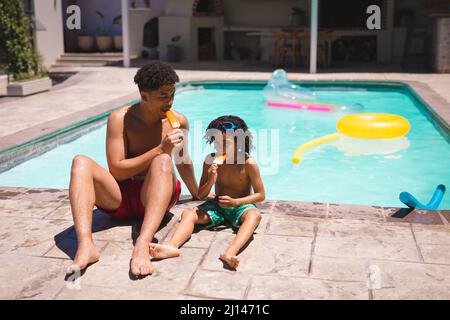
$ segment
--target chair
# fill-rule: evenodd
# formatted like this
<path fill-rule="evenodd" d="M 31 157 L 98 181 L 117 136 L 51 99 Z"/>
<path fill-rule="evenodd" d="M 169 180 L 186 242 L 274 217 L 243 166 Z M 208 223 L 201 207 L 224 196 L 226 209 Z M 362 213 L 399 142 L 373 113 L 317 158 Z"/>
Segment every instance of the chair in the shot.
<path fill-rule="evenodd" d="M 422 29 L 417 28 L 417 24 L 413 17 L 409 17 L 406 21 L 407 30 L 404 49 L 403 53 L 402 64 L 402 70 L 409 71 L 426 70 L 430 68 L 431 54 L 431 50 L 429 49 L 431 46 L 431 37 L 429 33 L 426 29 L 420 30 Z M 418 51 L 415 45 L 416 43 L 422 43 L 423 50 Z"/>
<path fill-rule="evenodd" d="M 331 55 L 331 44 L 334 39 L 335 39 L 331 31 L 319 31 L 318 35 L 317 54 L 317 62 L 319 66 L 328 66 L 330 65 Z M 307 55 L 307 61 L 309 61 L 310 57 L 310 48 L 309 43 L 308 41 L 307 51 L 306 49 Z M 309 38 L 310 37 L 310 33 L 308 31 L 307 37 Z"/>
<path fill-rule="evenodd" d="M 284 62 L 287 57 L 291 57 L 293 67 L 296 67 L 297 58 L 300 58 L 300 54 L 301 48 L 299 39 L 301 32 L 295 31 L 280 31 L 275 34 L 275 52 L 274 67 L 278 67 Z"/>

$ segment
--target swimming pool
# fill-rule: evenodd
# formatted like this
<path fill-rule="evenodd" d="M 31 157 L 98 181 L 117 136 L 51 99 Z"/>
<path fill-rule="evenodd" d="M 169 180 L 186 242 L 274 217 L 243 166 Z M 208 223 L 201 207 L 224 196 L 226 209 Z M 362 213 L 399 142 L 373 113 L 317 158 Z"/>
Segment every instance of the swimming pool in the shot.
<path fill-rule="evenodd" d="M 389 154 L 358 156 L 348 156 L 336 148 L 336 142 L 324 144 L 305 153 L 300 165 L 294 166 L 291 161 L 293 153 L 298 146 L 309 140 L 335 132 L 335 125 L 341 114 L 268 108 L 262 95 L 263 83 L 228 84 L 224 83 L 206 83 L 185 88 L 177 93 L 174 108 L 186 115 L 190 122 L 190 152 L 194 161 L 196 177 L 200 177 L 204 154 L 212 150 L 199 140 L 209 122 L 217 116 L 231 114 L 242 117 L 254 133 L 256 148 L 252 153 L 260 165 L 268 199 L 274 199 L 388 206 L 404 206 L 397 198 L 401 191 L 409 191 L 423 202 L 427 202 L 437 185 L 441 183 L 450 186 L 450 146 L 446 139 L 431 122 L 431 117 L 424 106 L 402 85 L 344 83 L 306 83 L 318 93 L 322 101 L 339 104 L 351 104 L 358 103 L 364 106 L 364 112 L 389 113 L 399 114 L 409 120 L 412 128 L 407 136 L 411 147 Z M 68 188 L 71 159 L 77 154 L 87 154 L 106 168 L 105 147 L 105 125 L 74 141 L 60 146 L 40 156 L 25 162 L 0 175 L 0 186 Z M 439 209 L 450 209 L 450 197 L 447 192 Z M 183 194 L 188 191 L 183 184 Z"/>

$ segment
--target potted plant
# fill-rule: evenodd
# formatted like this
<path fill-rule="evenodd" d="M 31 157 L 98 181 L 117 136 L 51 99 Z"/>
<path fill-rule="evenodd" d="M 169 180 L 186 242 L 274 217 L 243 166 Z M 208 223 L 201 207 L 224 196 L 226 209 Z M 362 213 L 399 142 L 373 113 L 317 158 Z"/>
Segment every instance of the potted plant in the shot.
<path fill-rule="evenodd" d="M 8 1 L 0 1 L 0 42 L 6 49 L 7 58 L 5 68 L 6 72 L 8 73 L 9 83 L 7 90 L 8 95 L 15 96 L 23 96 L 51 89 L 52 83 L 44 67 L 40 56 L 33 48 L 33 41 L 31 33 L 32 23 L 24 9 L 22 0 L 10 0 Z"/>
<path fill-rule="evenodd" d="M 121 18 L 121 16 L 118 16 L 114 17 L 111 25 L 106 25 L 105 19 L 105 15 L 100 11 L 96 9 L 96 13 L 102 20 L 102 26 L 97 28 L 97 35 L 95 39 L 96 44 L 99 51 L 102 52 L 106 52 L 111 50 L 113 42 L 113 38 L 111 35 L 111 30 L 114 25 L 120 24 Z M 120 44 L 118 41 L 118 45 Z"/>
<path fill-rule="evenodd" d="M 178 35 L 171 38 L 171 43 L 167 45 L 167 57 L 166 57 L 168 62 L 179 62 L 181 59 L 182 51 L 181 47 L 177 44 L 180 40 L 181 36 Z"/>
<path fill-rule="evenodd" d="M 113 38 L 113 42 L 115 49 L 119 50 L 120 52 L 123 48 L 123 40 L 122 35 L 114 35 Z M 121 25 L 122 23 L 122 17 L 120 16 L 114 17 L 112 25 L 112 26 L 117 25 Z"/>
<path fill-rule="evenodd" d="M 305 24 L 305 12 L 301 9 L 297 7 L 293 7 L 291 10 L 291 14 L 290 19 L 292 27 L 293 26 L 304 26 Z"/>
<path fill-rule="evenodd" d="M 94 50 L 95 40 L 94 36 L 88 35 L 79 35 L 77 39 L 79 49 L 84 52 L 91 52 Z"/>

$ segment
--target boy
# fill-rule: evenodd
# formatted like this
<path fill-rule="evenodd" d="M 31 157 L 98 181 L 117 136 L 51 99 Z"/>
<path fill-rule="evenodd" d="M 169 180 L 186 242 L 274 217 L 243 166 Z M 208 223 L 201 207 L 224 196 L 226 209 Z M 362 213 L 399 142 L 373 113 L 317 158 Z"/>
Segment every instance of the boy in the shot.
<path fill-rule="evenodd" d="M 245 122 L 241 118 L 234 116 L 223 116 L 212 121 L 208 127 L 205 138 L 210 145 L 213 141 L 218 153 L 207 156 L 203 165 L 203 170 L 198 193 L 198 198 L 203 200 L 207 197 L 214 184 L 217 196 L 192 209 L 187 209 L 183 211 L 180 223 L 169 243 L 165 245 L 150 244 L 150 255 L 157 259 L 161 259 L 179 256 L 180 252 L 179 247 L 188 240 L 192 233 L 195 224 L 206 225 L 206 228 L 211 228 L 219 225 L 226 221 L 239 229 L 233 242 L 225 252 L 221 253 L 219 258 L 232 269 L 236 269 L 239 264 L 238 252 L 248 241 L 261 220 L 261 215 L 254 203 L 263 201 L 265 197 L 264 188 L 257 163 L 249 154 L 252 147 L 252 137 Z"/>

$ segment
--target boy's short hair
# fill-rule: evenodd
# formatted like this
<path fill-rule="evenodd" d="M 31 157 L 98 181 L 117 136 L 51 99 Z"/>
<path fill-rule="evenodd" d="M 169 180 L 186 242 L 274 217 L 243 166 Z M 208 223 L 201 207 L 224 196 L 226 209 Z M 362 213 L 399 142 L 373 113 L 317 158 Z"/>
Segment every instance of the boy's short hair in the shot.
<path fill-rule="evenodd" d="M 154 60 L 145 65 L 138 70 L 134 78 L 134 82 L 138 85 L 140 91 L 148 91 L 155 90 L 165 85 L 172 85 L 179 82 L 179 78 L 174 70 L 171 65 L 165 62 L 157 60 Z"/>
<path fill-rule="evenodd" d="M 229 130 L 234 130 L 232 131 L 241 130 L 245 133 L 245 153 L 249 154 L 253 147 L 253 136 L 249 130 L 247 125 L 244 120 L 237 116 L 229 115 L 225 115 L 227 116 L 222 116 L 215 119 L 209 124 L 206 130 L 205 138 L 208 144 L 212 144 L 215 140 L 215 136 L 208 131 L 214 129 L 221 131 L 222 133 L 226 133 Z"/>

